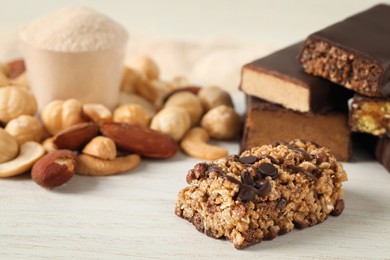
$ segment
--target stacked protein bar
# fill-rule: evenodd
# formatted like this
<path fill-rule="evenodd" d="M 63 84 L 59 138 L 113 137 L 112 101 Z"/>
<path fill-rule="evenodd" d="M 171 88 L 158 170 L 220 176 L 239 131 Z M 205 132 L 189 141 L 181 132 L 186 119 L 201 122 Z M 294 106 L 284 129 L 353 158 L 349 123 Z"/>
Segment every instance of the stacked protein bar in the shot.
<path fill-rule="evenodd" d="M 350 131 L 367 133 L 379 137 L 376 153 L 378 159 L 390 172 L 390 22 L 390 6 L 381 4 L 310 35 L 305 42 L 298 43 L 244 66 L 242 70 L 241 90 L 248 95 L 246 122 L 241 148 L 245 150 L 258 145 L 297 138 L 311 140 L 329 148 L 339 160 L 350 160 Z M 351 102 L 348 116 L 347 100 L 354 95 Z"/>

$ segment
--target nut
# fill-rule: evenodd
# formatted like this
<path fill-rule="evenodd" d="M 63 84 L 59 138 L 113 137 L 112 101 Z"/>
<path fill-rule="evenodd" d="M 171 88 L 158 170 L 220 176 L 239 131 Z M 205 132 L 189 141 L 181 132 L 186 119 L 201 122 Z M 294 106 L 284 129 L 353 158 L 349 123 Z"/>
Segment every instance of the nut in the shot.
<path fill-rule="evenodd" d="M 189 129 L 191 125 L 191 121 L 188 112 L 184 109 L 180 107 L 166 107 L 157 113 L 153 118 L 151 124 L 151 129 L 164 133 L 172 137 L 174 140 L 179 141 Z"/>
<path fill-rule="evenodd" d="M 87 123 L 82 123 L 74 125 L 63 130 L 57 133 L 54 137 L 53 142 L 58 149 L 79 150 L 83 148 L 88 142 L 98 135 L 99 131 L 98 127 L 95 123 L 91 122 L 85 122 Z"/>
<path fill-rule="evenodd" d="M 140 83 L 138 82 L 142 80 L 142 76 L 139 73 L 132 69 L 127 67 L 125 67 L 123 73 L 121 84 L 121 89 L 122 91 L 130 94 L 135 92 L 135 85 Z"/>
<path fill-rule="evenodd" d="M 106 122 L 110 122 L 112 119 L 112 114 L 110 110 L 108 108 L 101 104 L 89 103 L 91 104 L 84 104 L 82 107 L 82 111 L 85 116 L 94 122 L 98 124 L 101 124 Z"/>
<path fill-rule="evenodd" d="M 108 137 L 114 141 L 117 147 L 125 151 L 135 153 L 145 157 L 160 159 L 168 158 L 174 156 L 178 150 L 178 145 L 174 139 L 167 135 L 143 126 L 126 123 L 106 123 L 101 126 L 101 131 L 104 136 Z"/>
<path fill-rule="evenodd" d="M 165 98 L 169 92 L 171 92 L 174 88 L 175 87 L 167 82 L 166 82 L 158 80 L 150 80 L 149 83 L 153 89 L 157 90 L 157 94 L 156 98 L 153 103 L 155 108 L 158 110 L 161 109 L 164 104 L 164 103 L 166 100 Z"/>
<path fill-rule="evenodd" d="M 2 86 L 6 86 L 10 84 L 11 80 L 10 82 L 10 79 L 6 78 L 8 77 L 0 71 L 0 87 Z"/>
<path fill-rule="evenodd" d="M 52 189 L 56 187 L 60 186 L 69 181 L 73 176 L 75 172 L 76 166 L 76 160 L 75 156 L 71 151 L 67 150 L 57 150 L 42 157 L 33 165 L 31 173 L 32 178 L 36 183 L 45 188 Z"/>
<path fill-rule="evenodd" d="M 160 94 L 159 90 L 154 87 L 151 82 L 141 78 L 139 82 L 134 86 L 135 88 L 135 93 L 143 97 L 149 101 L 154 104 L 156 102 L 157 102 L 160 96 Z"/>
<path fill-rule="evenodd" d="M 177 76 L 171 80 L 170 84 L 174 86 L 176 88 L 181 88 L 185 87 L 189 85 L 188 79 L 184 76 Z"/>
<path fill-rule="evenodd" d="M 122 157 L 115 158 L 114 160 L 105 160 L 89 155 L 82 154 L 77 157 L 77 167 L 76 172 L 81 175 L 96 176 L 106 176 L 113 175 L 129 171 L 133 169 L 138 166 L 141 160 L 139 155 L 134 154 Z"/>
<path fill-rule="evenodd" d="M 18 76 L 14 79 L 11 79 L 10 84 L 17 86 L 28 88 L 29 88 L 30 85 L 27 74 L 28 73 L 24 72 Z"/>
<path fill-rule="evenodd" d="M 173 95 L 179 92 L 189 92 L 195 95 L 197 95 L 201 88 L 202 87 L 196 86 L 185 86 L 187 87 L 182 87 L 171 90 L 165 97 L 164 95 L 164 102 L 170 98 Z"/>
<path fill-rule="evenodd" d="M 198 125 L 203 113 L 203 108 L 201 104 L 200 99 L 195 95 L 189 92 L 185 91 L 183 92 L 179 92 L 174 94 L 169 98 L 165 104 L 165 107 L 173 107 L 171 106 L 181 107 L 188 111 L 189 114 L 191 119 L 191 126 L 193 126 Z"/>
<path fill-rule="evenodd" d="M 50 137 L 46 139 L 45 139 L 42 144 L 47 153 L 53 152 L 57 150 L 58 150 L 58 149 L 54 143 L 54 141 L 53 143 L 54 137 Z"/>
<path fill-rule="evenodd" d="M 199 127 L 195 127 L 190 130 L 183 138 L 180 145 L 183 151 L 187 154 L 193 157 L 205 160 L 213 160 L 221 158 L 226 156 L 228 152 L 224 148 L 207 144 L 209 137 L 208 132 L 204 129 Z"/>
<path fill-rule="evenodd" d="M 231 97 L 228 92 L 227 92 L 220 88 L 216 86 L 215 86 L 203 88 L 199 91 L 198 95 L 205 110 L 208 111 L 211 109 L 220 105 L 225 105 L 231 107 L 233 107 L 233 103 Z"/>
<path fill-rule="evenodd" d="M 43 124 L 50 134 L 54 135 L 58 132 L 73 125 L 86 121 L 82 117 L 82 104 L 78 100 L 74 99 L 69 99 L 65 101 L 61 100 L 57 100 L 53 101 L 46 105 L 45 109 L 41 113 L 41 119 Z"/>
<path fill-rule="evenodd" d="M 23 115 L 11 120 L 6 126 L 5 130 L 10 134 L 15 137 L 17 141 L 20 145 L 28 141 L 35 141 L 40 142 L 42 138 L 43 134 L 43 128 L 41 124 L 35 117 L 27 115 Z"/>
<path fill-rule="evenodd" d="M 156 111 L 154 105 L 144 98 L 136 94 L 128 94 L 124 92 L 121 92 L 120 95 L 119 101 L 119 105 L 130 104 L 136 104 L 140 105 L 147 111 L 150 118 L 154 115 Z"/>
<path fill-rule="evenodd" d="M 39 143 L 35 142 L 27 142 L 22 144 L 20 148 L 20 152 L 18 156 L 14 159 L 10 161 L 4 163 L 0 163 L 0 177 L 9 177 L 18 175 L 23 173 L 29 170 L 38 159 L 44 155 L 45 151 L 43 147 Z"/>
<path fill-rule="evenodd" d="M 104 160 L 114 160 L 116 157 L 117 153 L 115 143 L 109 138 L 101 136 L 96 136 L 98 137 L 93 138 L 84 148 L 82 151 L 83 154 L 91 155 Z"/>
<path fill-rule="evenodd" d="M 155 80 L 159 79 L 160 73 L 159 69 L 157 65 L 150 57 L 146 56 L 141 56 L 136 58 L 131 67 L 135 69 L 137 71 L 147 79 L 150 80 Z"/>
<path fill-rule="evenodd" d="M 14 137 L 4 130 L 5 129 L 0 128 L 0 148 L 1 146 L 0 153 L 0 163 L 2 163 L 14 159 L 17 155 L 19 151 L 19 148 L 18 143 L 15 137 Z"/>
<path fill-rule="evenodd" d="M 0 88 L 0 121 L 7 123 L 11 120 L 21 115 L 34 115 L 37 111 L 37 104 L 35 99 L 33 95 L 26 89 L 18 87 L 11 86 L 8 86 Z"/>
<path fill-rule="evenodd" d="M 201 122 L 201 126 L 206 129 L 212 138 L 226 140 L 232 139 L 238 136 L 240 132 L 242 124 L 241 117 L 235 112 L 233 108 L 225 105 L 221 105 L 216 107 L 215 107 L 208 111 L 203 117 Z"/>
<path fill-rule="evenodd" d="M 148 126 L 149 124 L 150 118 L 147 111 L 140 105 L 136 104 L 129 104 L 125 105 L 122 105 L 115 110 L 113 118 L 114 122 L 126 122 L 140 125 L 144 126 Z"/>
<path fill-rule="evenodd" d="M 22 73 L 26 71 L 25 64 L 23 59 L 17 59 L 7 63 L 8 68 L 9 68 L 8 72 L 8 76 L 10 79 L 14 79 L 21 75 Z"/>
<path fill-rule="evenodd" d="M 121 90 L 126 93 L 131 94 L 136 93 L 153 103 L 156 101 L 159 95 L 158 91 L 149 83 L 149 81 L 138 72 L 134 70 L 129 68 L 125 68 L 124 73 L 122 80 L 121 86 Z"/>

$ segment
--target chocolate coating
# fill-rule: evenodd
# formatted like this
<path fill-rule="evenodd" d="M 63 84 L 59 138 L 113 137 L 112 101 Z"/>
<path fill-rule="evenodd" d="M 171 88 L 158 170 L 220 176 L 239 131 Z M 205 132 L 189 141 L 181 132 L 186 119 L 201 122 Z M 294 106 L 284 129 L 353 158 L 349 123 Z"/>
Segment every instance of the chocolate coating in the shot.
<path fill-rule="evenodd" d="M 377 144 L 376 149 L 376 157 L 379 162 L 386 168 L 389 173 L 390 173 L 390 138 L 380 138 Z"/>
<path fill-rule="evenodd" d="M 293 83 L 301 87 L 309 90 L 310 95 L 309 102 L 310 112 L 325 112 L 331 110 L 338 110 L 347 111 L 347 106 L 346 101 L 352 96 L 352 92 L 341 87 L 327 80 L 317 77 L 305 73 L 300 63 L 298 62 L 297 57 L 303 46 L 303 42 L 299 42 L 269 55 L 263 58 L 254 61 L 244 66 L 243 70 L 247 68 L 260 71 L 276 77 L 285 81 Z M 272 91 L 272 86 L 269 86 L 270 91 Z"/>
<path fill-rule="evenodd" d="M 378 64 L 382 70 L 379 85 L 382 96 L 386 97 L 390 97 L 390 9 L 390 5 L 380 4 L 365 11 L 359 13 L 315 33 L 309 36 L 308 39 L 318 40 L 323 41 L 351 53 L 355 56 L 369 61 L 373 64 Z"/>

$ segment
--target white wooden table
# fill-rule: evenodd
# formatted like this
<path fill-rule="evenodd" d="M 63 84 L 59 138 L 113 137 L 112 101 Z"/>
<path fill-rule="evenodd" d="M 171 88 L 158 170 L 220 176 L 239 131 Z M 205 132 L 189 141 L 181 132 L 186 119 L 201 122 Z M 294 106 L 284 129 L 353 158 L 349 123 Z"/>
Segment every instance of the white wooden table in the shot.
<path fill-rule="evenodd" d="M 236 250 L 230 242 L 210 238 L 196 231 L 194 227 L 174 214 L 174 206 L 178 191 L 186 186 L 185 177 L 188 170 L 199 161 L 180 154 L 167 161 L 143 160 L 139 168 L 127 174 L 109 177 L 92 177 L 76 176 L 66 185 L 53 191 L 44 190 L 33 182 L 28 174 L 10 179 L 0 179 L 0 259 L 46 259 L 65 258 L 112 259 L 116 258 L 137 259 L 282 259 L 327 259 L 331 258 L 346 259 L 390 259 L 390 175 L 378 163 L 358 152 L 359 162 L 344 163 L 349 179 L 345 186 L 346 209 L 340 217 L 331 217 L 322 224 L 300 231 L 294 231 L 271 241 L 264 242 L 241 251 Z M 113 1 L 86 1 L 81 1 L 113 16 L 126 25 L 131 32 L 142 32 L 150 37 L 169 37 L 191 40 L 214 34 L 227 35 L 240 41 L 257 42 L 269 41 L 281 46 L 299 40 L 312 31 L 370 5 L 376 1 L 298 1 L 294 2 L 266 1 L 228 1 L 216 0 L 211 3 L 196 1 L 184 4 L 179 1 Z M 8 38 L 7 28 L 16 26 L 23 22 L 65 5 L 67 1 L 40 1 L 39 3 L 14 0 L 5 2 L 0 12 L 0 56 L 2 60 L 12 57 L 14 49 Z M 222 143 L 232 154 L 238 151 L 238 143 Z M 242 112 L 244 104 L 242 97 L 237 96 L 235 101 Z M 177 22 L 172 16 L 178 18 L 181 22 Z"/>

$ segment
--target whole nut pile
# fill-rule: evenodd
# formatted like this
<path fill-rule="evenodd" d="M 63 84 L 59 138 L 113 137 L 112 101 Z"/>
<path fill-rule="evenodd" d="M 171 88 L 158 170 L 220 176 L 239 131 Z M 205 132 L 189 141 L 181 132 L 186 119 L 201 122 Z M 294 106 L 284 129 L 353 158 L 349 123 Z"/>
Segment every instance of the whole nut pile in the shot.
<path fill-rule="evenodd" d="M 150 57 L 139 57 L 133 67 L 125 67 L 121 84 L 121 92 L 117 107 L 113 112 L 100 103 L 83 104 L 77 99 L 53 100 L 38 115 L 36 99 L 31 93 L 23 60 L 17 60 L 4 64 L 0 64 L 0 129 L 0 177 L 11 177 L 31 170 L 32 179 L 41 186 L 50 189 L 60 186 L 70 180 L 74 174 L 93 176 L 106 176 L 127 172 L 138 166 L 142 158 L 167 159 L 175 155 L 180 149 L 190 156 L 207 160 L 214 160 L 228 155 L 226 149 L 208 143 L 209 139 L 230 140 L 237 138 L 241 129 L 241 118 L 234 109 L 232 100 L 229 94 L 221 88 L 215 86 L 203 88 L 191 85 L 182 76 L 169 81 L 160 80 L 160 69 Z"/>

